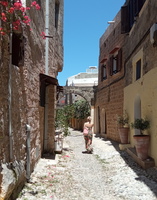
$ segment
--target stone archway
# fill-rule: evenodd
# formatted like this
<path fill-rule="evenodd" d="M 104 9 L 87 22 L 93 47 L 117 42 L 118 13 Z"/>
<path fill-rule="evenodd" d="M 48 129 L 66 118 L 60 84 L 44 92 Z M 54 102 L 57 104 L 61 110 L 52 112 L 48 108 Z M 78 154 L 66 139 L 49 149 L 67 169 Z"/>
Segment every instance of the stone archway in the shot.
<path fill-rule="evenodd" d="M 94 98 L 94 88 L 92 87 L 85 87 L 69 86 L 64 86 L 63 88 L 63 92 L 62 94 L 63 96 L 67 94 L 75 94 L 79 95 L 85 99 L 89 104 L 91 106 L 93 98 Z"/>

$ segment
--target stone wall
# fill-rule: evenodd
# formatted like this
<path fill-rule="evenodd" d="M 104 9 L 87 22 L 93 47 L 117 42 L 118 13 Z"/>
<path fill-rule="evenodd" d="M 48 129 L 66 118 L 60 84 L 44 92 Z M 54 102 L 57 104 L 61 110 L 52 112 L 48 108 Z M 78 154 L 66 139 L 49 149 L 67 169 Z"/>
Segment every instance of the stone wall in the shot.
<path fill-rule="evenodd" d="M 32 20 L 31 23 L 32 32 L 26 29 L 22 31 L 25 38 L 24 55 L 24 66 L 18 67 L 12 64 L 9 73 L 9 55 L 8 48 L 9 38 L 0 36 L 0 72 L 0 141 L 0 200 L 5 199 L 16 199 L 18 192 L 21 188 L 26 180 L 27 175 L 33 171 L 36 164 L 44 152 L 45 122 L 45 108 L 40 105 L 40 74 L 45 74 L 45 40 L 40 35 L 43 30 L 44 32 L 45 24 L 45 1 L 39 1 L 42 10 L 35 10 L 28 12 Z M 53 0 L 50 3 L 50 33 L 52 33 L 55 38 L 49 39 L 49 70 L 47 75 L 55 79 L 59 71 L 62 71 L 63 59 L 63 46 L 62 42 L 63 30 L 63 0 L 60 1 L 60 9 L 61 9 L 59 21 L 60 27 L 57 31 L 54 25 L 54 15 L 55 1 Z M 48 99 L 50 107 L 47 124 L 48 124 L 48 138 L 51 143 L 49 146 L 49 152 L 54 152 L 54 124 L 56 92 L 56 85 L 52 85 L 50 84 L 49 97 Z M 26 123 L 31 127 L 30 136 L 26 130 Z M 9 92 L 9 75 L 11 78 L 11 82 L 10 86 L 11 90 L 11 96 Z M 11 103 L 9 107 L 9 98 L 11 98 Z M 30 144 L 30 149 L 28 148 L 28 144 Z"/>
<path fill-rule="evenodd" d="M 102 136 L 106 135 L 107 137 L 116 141 L 120 141 L 120 140 L 117 127 L 116 118 L 117 115 L 122 115 L 123 113 L 123 106 L 124 96 L 123 92 L 124 84 L 124 64 L 123 66 L 124 56 L 123 47 L 125 36 L 121 34 L 120 12 L 116 15 L 115 19 L 115 23 L 110 25 L 106 31 L 100 39 L 100 44 L 99 67 L 99 78 L 97 90 L 95 94 L 95 114 L 95 126 L 94 131 L 95 129 L 95 133 L 100 134 Z M 122 63 L 121 70 L 117 73 L 111 76 L 109 72 L 110 70 L 109 62 L 111 54 L 110 53 L 113 49 L 117 48 L 122 49 Z M 102 75 L 101 62 L 104 59 L 106 59 L 107 67 L 107 78 L 108 79 L 104 80 L 101 79 Z"/>

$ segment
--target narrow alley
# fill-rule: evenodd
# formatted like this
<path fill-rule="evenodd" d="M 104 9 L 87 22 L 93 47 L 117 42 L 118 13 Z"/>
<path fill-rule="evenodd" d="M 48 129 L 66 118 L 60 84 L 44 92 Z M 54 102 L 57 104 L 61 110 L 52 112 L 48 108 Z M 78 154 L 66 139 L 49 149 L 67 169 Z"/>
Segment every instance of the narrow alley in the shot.
<path fill-rule="evenodd" d="M 63 150 L 62 154 L 57 154 L 55 159 L 41 159 L 31 177 L 30 183 L 27 183 L 19 195 L 18 200 L 34 200 L 36 199 L 41 200 L 45 199 L 46 200 L 50 199 L 57 200 L 129 200 L 153 200 L 157 199 L 157 170 L 154 168 L 144 170 L 132 160 L 132 158 L 124 151 L 119 151 L 117 143 L 107 140 L 99 138 L 94 136 L 93 141 L 93 146 L 94 150 L 93 154 L 85 154 L 81 152 L 84 151 L 84 140 L 81 132 L 71 130 L 71 135 L 65 138 Z"/>

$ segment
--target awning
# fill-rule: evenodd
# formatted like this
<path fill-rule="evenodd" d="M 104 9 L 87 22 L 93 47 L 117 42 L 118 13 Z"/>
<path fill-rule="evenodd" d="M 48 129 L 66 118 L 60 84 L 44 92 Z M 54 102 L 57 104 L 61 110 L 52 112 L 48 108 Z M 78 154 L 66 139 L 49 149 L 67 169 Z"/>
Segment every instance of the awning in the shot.
<path fill-rule="evenodd" d="M 42 85 L 43 81 L 46 85 L 50 85 L 50 84 L 54 85 L 58 85 L 58 80 L 57 79 L 50 76 L 44 74 L 40 74 L 40 81 Z"/>
<path fill-rule="evenodd" d="M 120 49 L 120 48 L 121 47 L 117 46 L 108 54 L 113 54 Z"/>
<path fill-rule="evenodd" d="M 57 88 L 57 92 L 63 92 L 63 86 L 59 86 L 58 84 Z"/>
<path fill-rule="evenodd" d="M 58 85 L 58 80 L 56 78 L 43 74 L 38 75 L 40 76 L 40 106 L 43 106 L 44 108 L 45 104 L 45 99 L 46 87 L 49 85 L 53 85 L 57 86 L 57 95 L 61 92 L 63 92 L 63 87 Z"/>
<path fill-rule="evenodd" d="M 107 57 L 103 58 L 100 62 L 100 63 L 104 63 L 107 59 Z"/>

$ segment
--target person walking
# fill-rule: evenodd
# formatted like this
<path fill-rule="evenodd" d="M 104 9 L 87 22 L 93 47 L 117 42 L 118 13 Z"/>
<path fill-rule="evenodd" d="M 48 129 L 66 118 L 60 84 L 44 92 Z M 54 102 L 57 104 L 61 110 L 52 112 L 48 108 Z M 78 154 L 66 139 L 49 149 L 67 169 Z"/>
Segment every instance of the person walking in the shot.
<path fill-rule="evenodd" d="M 85 143 L 85 145 L 86 151 L 82 153 L 92 153 L 93 151 L 93 149 L 91 145 L 92 145 L 93 132 L 92 129 L 94 125 L 95 124 L 91 123 L 91 116 L 88 116 L 87 118 L 87 122 L 84 123 L 83 132 Z"/>

